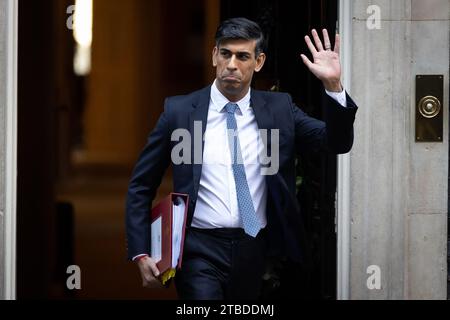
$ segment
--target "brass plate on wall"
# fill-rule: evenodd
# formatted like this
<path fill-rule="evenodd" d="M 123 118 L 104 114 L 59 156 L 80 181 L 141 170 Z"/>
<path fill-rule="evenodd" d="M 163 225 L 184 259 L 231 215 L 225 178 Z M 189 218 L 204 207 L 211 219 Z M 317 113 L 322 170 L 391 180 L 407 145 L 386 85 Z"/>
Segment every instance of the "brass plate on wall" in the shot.
<path fill-rule="evenodd" d="M 443 75 L 417 75 L 416 78 L 416 136 L 416 142 L 443 142 L 443 82 L 444 78 Z"/>

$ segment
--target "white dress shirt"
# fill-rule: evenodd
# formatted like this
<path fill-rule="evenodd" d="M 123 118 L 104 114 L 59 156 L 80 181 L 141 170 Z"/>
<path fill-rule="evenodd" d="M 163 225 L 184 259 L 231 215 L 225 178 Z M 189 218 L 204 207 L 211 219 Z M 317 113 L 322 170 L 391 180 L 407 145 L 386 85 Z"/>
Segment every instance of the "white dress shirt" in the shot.
<path fill-rule="evenodd" d="M 235 228 L 243 226 L 239 214 L 236 191 L 227 131 L 227 113 L 225 107 L 230 101 L 218 90 L 215 81 L 211 88 L 211 96 L 204 140 L 203 162 L 197 201 L 192 223 L 193 227 L 209 229 L 216 228 Z M 250 106 L 251 90 L 246 96 L 236 103 L 238 107 L 235 114 L 237 129 L 243 162 L 249 188 L 256 214 L 262 228 L 266 227 L 266 209 L 267 189 L 264 176 L 260 173 L 261 167 L 257 156 L 263 151 L 264 145 L 258 137 L 258 128 L 253 110 Z"/>

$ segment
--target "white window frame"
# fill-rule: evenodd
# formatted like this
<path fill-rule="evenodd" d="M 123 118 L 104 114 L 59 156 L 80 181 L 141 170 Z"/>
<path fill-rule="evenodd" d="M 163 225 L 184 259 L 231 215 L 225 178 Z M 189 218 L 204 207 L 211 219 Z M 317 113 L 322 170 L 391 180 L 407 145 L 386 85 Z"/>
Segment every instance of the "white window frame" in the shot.
<path fill-rule="evenodd" d="M 351 235 L 350 200 L 350 155 L 347 154 L 338 156 L 337 201 L 337 296 L 337 300 L 350 300 L 350 239 Z M 343 86 L 349 94 L 351 90 L 351 64 L 352 42 L 352 1 L 348 0 L 341 0 L 339 3 L 339 30 L 341 41 L 340 51 L 343 76 Z"/>
<path fill-rule="evenodd" d="M 17 54 L 18 42 L 18 0 L 7 0 L 7 50 L 6 101 L 6 125 L 5 180 L 5 201 L 4 224 L 4 275 L 4 297 L 7 301 L 16 299 L 16 196 L 17 174 L 17 62 L 18 58 Z"/>

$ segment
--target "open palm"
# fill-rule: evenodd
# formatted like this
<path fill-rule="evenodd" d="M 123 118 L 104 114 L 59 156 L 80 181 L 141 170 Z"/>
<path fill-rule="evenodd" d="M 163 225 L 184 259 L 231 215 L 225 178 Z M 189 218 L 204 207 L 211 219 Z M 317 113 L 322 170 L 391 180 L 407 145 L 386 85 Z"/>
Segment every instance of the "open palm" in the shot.
<path fill-rule="evenodd" d="M 340 42 L 339 35 L 336 35 L 334 50 L 331 50 L 331 43 L 326 29 L 323 29 L 324 45 L 322 43 L 316 30 L 312 30 L 315 46 L 312 42 L 309 36 L 305 36 L 305 40 L 313 58 L 313 63 L 303 54 L 301 56 L 305 64 L 308 68 L 316 77 L 322 81 L 327 89 L 335 89 L 340 87 L 341 69 L 339 53 L 340 47 Z"/>

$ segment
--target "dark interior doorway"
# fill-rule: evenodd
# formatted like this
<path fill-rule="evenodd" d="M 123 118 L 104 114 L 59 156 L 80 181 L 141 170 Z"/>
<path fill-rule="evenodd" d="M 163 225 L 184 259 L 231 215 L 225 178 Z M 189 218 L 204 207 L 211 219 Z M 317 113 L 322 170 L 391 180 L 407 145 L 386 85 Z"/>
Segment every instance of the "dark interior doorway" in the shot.
<path fill-rule="evenodd" d="M 261 25 L 269 38 L 268 59 L 263 70 L 255 79 L 255 87 L 262 90 L 274 90 L 290 93 L 295 103 L 311 116 L 322 119 L 322 98 L 325 93 L 321 84 L 306 68 L 300 58 L 300 53 L 309 53 L 303 38 L 314 28 L 318 29 L 327 28 L 330 34 L 335 34 L 338 14 L 337 0 L 303 1 L 300 7 L 295 2 L 260 0 L 243 1 L 233 0 L 223 0 L 221 7 L 221 19 L 239 16 L 243 16 L 256 21 Z M 290 298 L 336 299 L 336 259 L 337 255 L 335 221 L 335 205 L 337 156 L 322 154 L 313 154 L 298 159 L 298 188 L 297 193 L 313 255 L 311 272 L 306 272 L 302 267 L 288 262 L 276 263 L 277 275 L 268 285 L 266 297 L 283 299 Z"/>
<path fill-rule="evenodd" d="M 217 25 L 213 15 L 220 10 L 208 1 L 208 12 L 205 0 L 129 0 L 125 1 L 93 0 L 93 16 L 91 70 L 87 75 L 76 76 L 73 65 L 76 42 L 69 22 L 73 14 L 74 0 L 48 0 L 36 2 L 19 1 L 18 126 L 17 249 L 17 299 L 176 299 L 175 290 L 149 290 L 142 288 L 138 267 L 126 260 L 124 212 L 126 191 L 132 168 L 139 153 L 145 144 L 147 136 L 163 109 L 164 97 L 187 92 L 204 86 L 205 67 L 210 58 L 203 60 L 203 50 L 208 16 L 211 25 Z M 69 290 L 66 284 L 68 266 L 78 266 L 81 271 L 81 290 Z M 167 175 L 161 186 L 157 197 L 171 192 L 171 177 Z"/>

